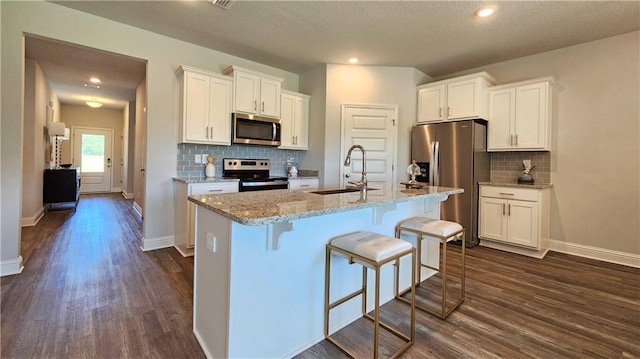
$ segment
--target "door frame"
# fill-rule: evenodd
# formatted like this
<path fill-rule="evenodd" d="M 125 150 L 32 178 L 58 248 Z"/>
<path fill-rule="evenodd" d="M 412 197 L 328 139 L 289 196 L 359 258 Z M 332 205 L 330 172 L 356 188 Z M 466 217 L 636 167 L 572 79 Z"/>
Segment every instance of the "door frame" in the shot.
<path fill-rule="evenodd" d="M 341 126 L 340 149 L 340 159 L 339 157 L 340 164 L 339 177 L 340 175 L 339 183 L 341 187 L 345 187 L 345 167 L 342 165 L 344 160 L 343 156 L 347 150 L 345 145 L 346 119 L 346 113 L 347 109 L 367 109 L 390 110 L 394 111 L 393 139 L 394 143 L 392 147 L 391 161 L 392 167 L 391 177 L 392 175 L 391 185 L 389 188 L 392 192 L 396 187 L 396 175 L 397 167 L 396 163 L 397 161 L 398 131 L 398 105 L 386 104 L 349 103 L 343 103 L 341 106 Z"/>
<path fill-rule="evenodd" d="M 114 129 L 110 128 L 90 127 L 86 126 L 71 126 L 71 159 L 71 163 L 75 163 L 75 148 L 76 130 L 91 130 L 106 131 L 110 132 L 111 144 L 110 142 L 111 154 L 111 169 L 109 175 L 109 186 L 108 193 L 111 193 L 113 188 L 113 166 L 115 162 L 113 157 L 114 151 Z M 81 177 L 82 177 L 82 172 L 80 173 Z"/>

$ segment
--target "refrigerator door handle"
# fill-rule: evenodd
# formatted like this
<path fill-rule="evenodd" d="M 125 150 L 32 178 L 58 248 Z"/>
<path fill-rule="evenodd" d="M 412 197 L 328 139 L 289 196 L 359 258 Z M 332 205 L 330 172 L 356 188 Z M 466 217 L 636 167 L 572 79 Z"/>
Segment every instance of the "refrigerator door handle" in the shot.
<path fill-rule="evenodd" d="M 429 145 L 431 145 L 430 152 L 430 156 L 429 161 L 430 159 L 429 176 L 429 182 L 431 186 L 435 186 L 434 179 L 434 170 L 435 160 L 434 156 L 435 148 L 435 142 L 433 142 Z"/>
<path fill-rule="evenodd" d="M 439 146 L 439 141 L 435 141 L 434 149 L 433 154 L 434 152 L 434 162 L 433 166 L 434 170 L 434 180 L 435 186 L 439 186 L 440 185 L 439 178 L 439 167 L 440 167 L 439 163 L 440 159 Z"/>

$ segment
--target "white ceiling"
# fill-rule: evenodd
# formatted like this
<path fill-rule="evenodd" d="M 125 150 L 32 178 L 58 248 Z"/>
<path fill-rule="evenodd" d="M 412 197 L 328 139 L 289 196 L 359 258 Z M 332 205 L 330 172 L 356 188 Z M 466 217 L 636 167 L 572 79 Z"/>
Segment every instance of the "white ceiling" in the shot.
<path fill-rule="evenodd" d="M 114 20 L 171 37 L 296 73 L 302 73 L 322 63 L 346 63 L 349 56 L 358 56 L 361 65 L 413 67 L 435 78 L 459 71 L 638 30 L 640 26 L 640 1 L 605 2 L 599 1 L 338 1 L 234 1 L 228 11 L 204 1 L 190 0 L 186 1 L 53 1 L 61 5 Z M 484 3 L 496 6 L 496 15 L 482 20 L 473 16 L 474 11 Z"/>

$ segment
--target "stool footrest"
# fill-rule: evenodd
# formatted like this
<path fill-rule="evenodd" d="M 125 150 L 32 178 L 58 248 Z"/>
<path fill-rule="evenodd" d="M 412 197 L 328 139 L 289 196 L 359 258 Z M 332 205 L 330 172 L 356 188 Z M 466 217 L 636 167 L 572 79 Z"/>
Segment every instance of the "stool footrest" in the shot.
<path fill-rule="evenodd" d="M 329 309 L 333 309 L 335 307 L 364 293 L 364 289 L 360 289 L 334 302 L 329 304 Z"/>
<path fill-rule="evenodd" d="M 406 341 L 410 341 L 411 339 L 410 337 L 402 333 L 396 329 L 389 325 L 381 321 L 379 321 L 379 326 L 387 330 L 391 333 L 400 338 Z M 375 318 L 369 314 L 365 314 L 364 317 L 372 321 L 373 322 L 375 322 Z M 407 299 L 401 298 L 405 300 Z"/>

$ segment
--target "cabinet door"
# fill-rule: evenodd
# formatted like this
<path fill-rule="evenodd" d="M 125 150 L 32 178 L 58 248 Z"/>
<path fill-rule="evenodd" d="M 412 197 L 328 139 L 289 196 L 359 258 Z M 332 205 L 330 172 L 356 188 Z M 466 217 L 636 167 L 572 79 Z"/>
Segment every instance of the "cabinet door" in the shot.
<path fill-rule="evenodd" d="M 254 114 L 258 113 L 259 107 L 258 100 L 260 96 L 260 77 L 249 73 L 237 71 L 235 74 L 235 111 Z"/>
<path fill-rule="evenodd" d="M 476 108 L 478 92 L 478 84 L 476 80 L 465 80 L 467 81 L 453 82 L 448 84 L 447 91 L 447 106 L 446 117 L 449 119 L 455 119 L 473 117 L 478 116 L 478 109 Z"/>
<path fill-rule="evenodd" d="M 431 87 L 418 89 L 418 115 L 417 122 L 435 122 L 444 120 L 445 116 L 445 91 L 446 85 L 439 85 Z"/>
<path fill-rule="evenodd" d="M 209 119 L 209 140 L 212 144 L 227 145 L 231 144 L 230 138 L 231 132 L 231 121 L 232 91 L 233 83 L 231 80 L 218 78 L 210 78 Z"/>
<path fill-rule="evenodd" d="M 526 86 L 517 87 L 515 106 L 515 128 L 513 132 L 515 135 L 515 147 L 525 149 L 545 149 L 546 145 L 547 122 L 546 99 L 547 83 L 540 83 Z"/>
<path fill-rule="evenodd" d="M 297 97 L 294 102 L 294 142 L 297 149 L 302 150 L 308 150 L 308 133 L 309 111 L 309 98 L 305 97 Z"/>
<path fill-rule="evenodd" d="M 512 123 L 514 122 L 516 114 L 515 107 L 516 103 L 515 99 L 516 95 L 515 89 L 504 89 L 490 92 L 490 113 L 488 127 L 488 150 L 498 150 L 511 149 L 512 145 Z"/>
<path fill-rule="evenodd" d="M 503 241 L 507 241 L 507 218 L 506 213 L 507 201 L 501 199 L 486 197 L 480 197 L 479 220 L 479 234 L 480 238 Z"/>
<path fill-rule="evenodd" d="M 209 111 L 209 105 L 210 91 L 209 82 L 210 78 L 208 76 L 187 72 L 185 72 L 186 82 L 184 89 L 184 95 L 183 99 L 184 103 L 183 115 L 184 127 L 184 141 L 197 142 L 203 143 L 208 141 Z"/>
<path fill-rule="evenodd" d="M 260 84 L 260 94 L 259 113 L 265 116 L 273 117 L 280 118 L 281 82 L 279 81 L 266 78 L 262 78 Z"/>
<path fill-rule="evenodd" d="M 508 235 L 507 242 L 525 246 L 538 248 L 539 243 L 538 238 L 538 202 L 531 202 L 514 200 L 510 200 L 507 205 L 508 223 Z"/>
<path fill-rule="evenodd" d="M 292 148 L 294 145 L 294 123 L 295 101 L 295 97 L 291 95 L 285 94 L 281 94 L 281 115 L 280 119 L 281 129 L 281 144 L 280 148 Z"/>

